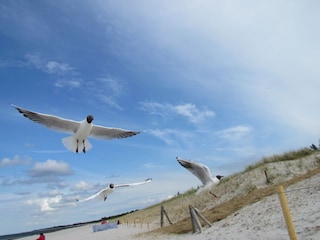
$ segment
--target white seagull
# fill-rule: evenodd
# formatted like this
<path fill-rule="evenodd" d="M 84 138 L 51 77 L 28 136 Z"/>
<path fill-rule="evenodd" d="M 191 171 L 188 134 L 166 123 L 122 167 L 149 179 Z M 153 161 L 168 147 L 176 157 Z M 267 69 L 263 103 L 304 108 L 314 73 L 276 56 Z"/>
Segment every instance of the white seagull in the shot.
<path fill-rule="evenodd" d="M 68 137 L 62 138 L 62 142 L 67 149 L 78 154 L 80 147 L 83 153 L 91 149 L 92 145 L 88 140 L 87 137 L 91 137 L 96 138 L 103 139 L 124 138 L 136 135 L 140 133 L 139 131 L 133 131 L 116 128 L 110 128 L 102 126 L 97 125 L 93 125 L 92 121 L 94 119 L 92 115 L 88 115 L 83 121 L 76 121 L 62 118 L 52 115 L 45 114 L 39 113 L 24 109 L 18 106 L 12 105 L 15 108 L 22 114 L 26 117 L 35 122 L 43 125 L 53 130 L 74 134 Z"/>
<path fill-rule="evenodd" d="M 88 197 L 89 198 L 81 199 L 76 199 L 76 201 L 81 202 L 89 201 L 90 200 L 96 198 L 103 199 L 105 202 L 109 194 L 111 194 L 116 188 L 134 186 L 139 185 L 151 182 L 152 180 L 152 178 L 148 178 L 141 182 L 125 184 L 120 184 L 116 185 L 112 183 L 109 184 L 109 186 Z"/>
<path fill-rule="evenodd" d="M 179 164 L 185 168 L 193 174 L 202 182 L 203 186 L 197 192 L 197 194 L 201 192 L 206 189 L 209 189 L 214 185 L 218 184 L 220 180 L 223 176 L 219 175 L 217 175 L 213 178 L 212 178 L 210 170 L 208 167 L 202 164 L 197 162 L 180 159 L 177 156 L 176 158 Z M 209 193 L 215 196 L 217 196 L 214 194 L 210 191 Z"/>

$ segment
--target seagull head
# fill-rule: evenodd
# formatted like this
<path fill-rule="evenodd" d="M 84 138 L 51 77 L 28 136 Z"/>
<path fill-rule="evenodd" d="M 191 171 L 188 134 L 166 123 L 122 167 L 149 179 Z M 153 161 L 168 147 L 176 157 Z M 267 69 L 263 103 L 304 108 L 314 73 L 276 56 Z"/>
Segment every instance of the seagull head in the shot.
<path fill-rule="evenodd" d="M 225 176 L 217 175 L 216 174 L 216 178 L 219 180 Z"/>
<path fill-rule="evenodd" d="M 109 185 L 110 189 L 113 189 L 114 188 L 114 184 L 112 183 Z"/>
<path fill-rule="evenodd" d="M 95 118 L 91 115 L 88 115 L 86 120 L 88 121 L 86 122 L 90 124 L 94 119 Z"/>

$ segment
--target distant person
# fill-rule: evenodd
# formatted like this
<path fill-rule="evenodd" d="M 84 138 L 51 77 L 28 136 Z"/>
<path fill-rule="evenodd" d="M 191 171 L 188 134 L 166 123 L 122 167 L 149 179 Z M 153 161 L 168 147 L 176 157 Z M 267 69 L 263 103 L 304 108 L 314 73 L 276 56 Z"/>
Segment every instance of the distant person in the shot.
<path fill-rule="evenodd" d="M 41 232 L 39 238 L 35 239 L 38 240 L 45 240 L 45 235 L 42 233 Z"/>

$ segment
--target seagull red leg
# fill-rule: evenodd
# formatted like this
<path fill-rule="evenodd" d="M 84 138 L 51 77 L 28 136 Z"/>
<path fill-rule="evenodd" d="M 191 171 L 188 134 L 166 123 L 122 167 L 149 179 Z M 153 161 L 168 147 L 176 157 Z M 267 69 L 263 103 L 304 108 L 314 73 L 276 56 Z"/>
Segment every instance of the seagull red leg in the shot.
<path fill-rule="evenodd" d="M 216 198 L 219 198 L 217 195 L 210 191 L 208 192 Z"/>

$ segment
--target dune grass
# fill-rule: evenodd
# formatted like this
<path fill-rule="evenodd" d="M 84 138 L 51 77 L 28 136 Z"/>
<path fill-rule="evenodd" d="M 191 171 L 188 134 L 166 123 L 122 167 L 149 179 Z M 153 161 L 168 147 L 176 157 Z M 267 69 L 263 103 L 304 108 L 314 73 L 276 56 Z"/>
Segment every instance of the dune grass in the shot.
<path fill-rule="evenodd" d="M 172 234 L 180 234 L 190 232 L 192 228 L 188 206 L 193 206 L 197 207 L 209 222 L 213 223 L 222 219 L 236 212 L 240 209 L 275 193 L 276 193 L 276 186 L 283 185 L 285 188 L 300 181 L 320 173 L 320 158 L 316 155 L 320 152 L 305 148 L 300 150 L 288 152 L 281 155 L 273 155 L 247 167 L 242 172 L 229 176 L 219 183 L 214 189 L 215 193 L 222 197 L 218 199 L 212 199 L 212 196 L 206 193 L 199 195 L 194 194 L 196 190 L 192 189 L 182 194 L 180 194 L 170 199 L 128 215 L 123 218 L 137 218 L 150 219 L 151 222 L 157 222 L 158 227 L 147 234 L 159 233 Z M 294 171 L 295 170 L 287 170 L 286 166 L 281 170 L 274 163 L 281 164 L 285 163 L 292 167 L 302 168 L 305 163 L 304 159 L 314 154 L 315 163 L 302 174 L 298 175 L 294 173 L 288 174 L 288 179 L 281 182 L 282 176 L 287 174 L 278 171 Z M 276 181 L 270 183 L 266 183 L 260 188 L 251 180 L 259 174 L 258 179 L 265 168 L 266 170 L 272 164 L 272 169 L 268 170 Z M 167 221 L 165 226 L 160 229 L 160 208 L 162 204 L 164 206 L 173 224 L 169 225 Z"/>
<path fill-rule="evenodd" d="M 271 195 L 276 193 L 277 189 L 276 187 L 280 185 L 284 186 L 284 188 L 303 180 L 311 177 L 320 173 L 320 168 L 316 168 L 318 169 L 311 170 L 307 173 L 303 175 L 287 181 L 283 182 L 280 184 L 274 185 L 259 189 L 255 189 L 251 192 L 245 195 L 236 197 L 228 201 L 218 205 L 206 211 L 202 212 L 203 216 L 210 222 L 213 223 L 221 220 L 234 213 L 244 207 L 259 201 L 264 198 Z M 187 217 L 178 222 L 171 225 L 156 229 L 152 232 L 158 233 L 175 234 L 179 234 L 186 233 L 192 231 L 192 227 L 190 217 Z"/>
<path fill-rule="evenodd" d="M 267 163 L 273 163 L 287 161 L 299 159 L 310 155 L 314 153 L 315 153 L 315 151 L 311 149 L 307 148 L 302 148 L 302 149 L 290 151 L 282 154 L 269 156 L 270 157 L 263 157 L 261 160 L 254 164 L 252 164 L 247 167 L 246 168 L 244 172 L 252 170 L 263 165 Z"/>

